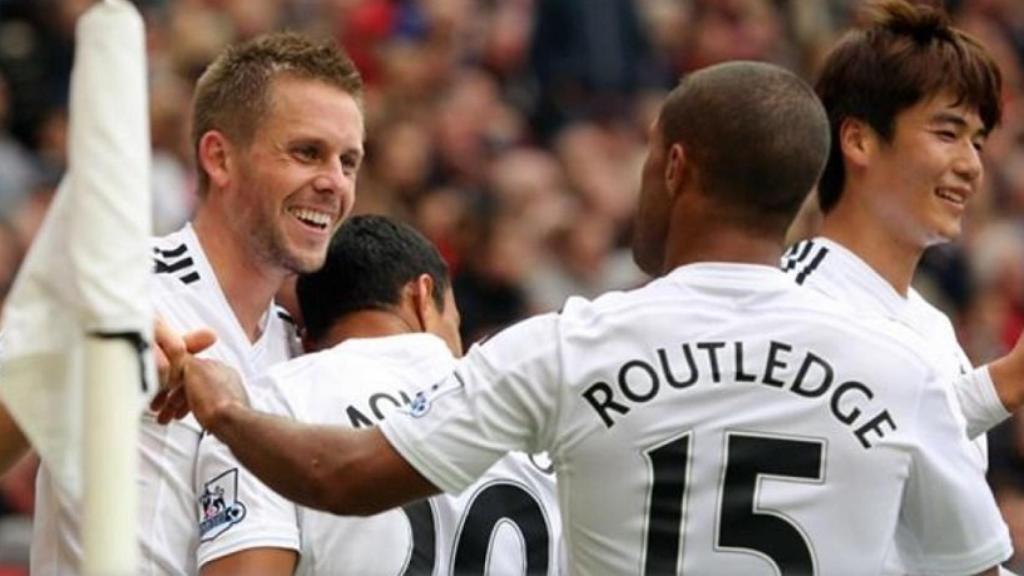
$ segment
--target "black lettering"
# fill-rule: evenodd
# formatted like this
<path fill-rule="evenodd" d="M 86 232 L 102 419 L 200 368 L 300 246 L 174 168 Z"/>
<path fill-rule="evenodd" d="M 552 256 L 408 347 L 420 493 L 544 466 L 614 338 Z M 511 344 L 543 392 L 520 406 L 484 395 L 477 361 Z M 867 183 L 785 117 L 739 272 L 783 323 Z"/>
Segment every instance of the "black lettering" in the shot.
<path fill-rule="evenodd" d="M 774 341 L 770 341 L 769 350 L 762 383 L 780 388 L 784 386 L 784 382 L 774 377 L 774 370 L 778 368 L 785 369 L 788 365 L 777 358 L 779 351 L 789 352 L 793 350 L 791 345 Z"/>
<path fill-rule="evenodd" d="M 653 367 L 641 360 L 631 360 L 622 366 L 619 372 L 618 378 L 619 386 L 625 396 L 633 402 L 646 402 L 655 397 L 659 389 L 659 380 L 656 372 Z M 645 394 L 638 394 L 631 389 L 627 376 L 631 368 L 638 367 L 648 374 L 650 384 L 650 388 Z"/>
<path fill-rule="evenodd" d="M 677 381 L 669 364 L 666 351 L 660 348 L 657 350 L 661 365 L 666 379 L 669 385 L 675 388 L 686 388 L 695 383 L 699 375 L 695 363 L 689 344 L 682 344 L 682 350 L 690 371 L 688 379 L 684 381 Z"/>
<path fill-rule="evenodd" d="M 712 379 L 714 383 L 719 383 L 721 379 L 717 355 L 717 350 L 725 347 L 725 342 L 707 342 L 696 344 L 696 348 L 708 351 L 707 352 L 712 373 Z"/>
<path fill-rule="evenodd" d="M 612 410 L 623 415 L 627 414 L 630 409 L 626 406 L 618 403 L 613 400 L 613 392 L 610 386 L 604 382 L 597 382 L 586 389 L 582 394 L 583 398 L 592 406 L 605 424 L 607 428 L 611 428 L 614 423 L 612 417 L 608 414 L 608 410 Z M 598 395 L 603 395 L 603 399 L 598 399 Z"/>
<path fill-rule="evenodd" d="M 743 343 L 738 341 L 734 343 L 735 355 L 735 380 L 739 382 L 754 382 L 757 377 L 753 374 L 748 374 L 743 371 Z"/>
<path fill-rule="evenodd" d="M 832 396 L 830 404 L 831 410 L 834 416 L 839 420 L 845 424 L 850 425 L 861 415 L 861 410 L 855 407 L 846 413 L 841 413 L 839 405 L 843 395 L 850 391 L 855 390 L 859 391 L 869 400 L 873 398 L 873 393 L 864 384 L 854 381 L 849 381 L 838 386 Z"/>
<path fill-rule="evenodd" d="M 894 431 L 898 428 L 892 419 L 887 410 L 885 410 L 854 431 L 854 433 L 866 450 L 872 447 L 866 438 L 868 432 L 874 431 L 880 439 L 885 437 L 885 432 L 881 427 L 883 423 L 889 425 L 890 431 Z"/>
<path fill-rule="evenodd" d="M 346 410 L 346 412 L 350 420 L 350 425 L 354 428 L 371 427 L 375 424 L 369 418 L 353 406 L 350 405 Z"/>
<path fill-rule="evenodd" d="M 803 361 L 792 386 L 791 391 L 799 395 L 810 398 L 821 396 L 828 390 L 831 385 L 834 373 L 832 367 L 822 358 L 816 355 L 812 352 L 808 352 Z M 822 377 L 816 388 L 804 388 L 803 383 L 813 365 L 821 367 Z"/>
<path fill-rule="evenodd" d="M 382 400 L 386 400 L 397 408 L 401 406 L 401 402 L 385 393 L 376 393 L 371 395 L 368 401 L 371 410 L 378 421 L 384 420 L 385 416 L 379 405 Z"/>

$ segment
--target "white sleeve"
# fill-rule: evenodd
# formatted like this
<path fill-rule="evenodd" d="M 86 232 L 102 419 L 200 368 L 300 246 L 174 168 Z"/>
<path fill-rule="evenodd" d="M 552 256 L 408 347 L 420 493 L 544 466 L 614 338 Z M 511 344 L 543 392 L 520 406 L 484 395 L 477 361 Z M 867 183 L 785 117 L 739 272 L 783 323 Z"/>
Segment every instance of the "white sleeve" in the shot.
<path fill-rule="evenodd" d="M 901 527 L 913 538 L 914 549 L 900 550 L 910 574 L 949 575 L 975 574 L 999 564 L 1012 554 L 1009 533 L 984 477 L 984 472 L 971 457 L 972 446 L 951 412 L 945 391 L 934 382 L 923 390 L 917 413 L 916 429 L 911 432 L 911 464 L 900 513 Z"/>
<path fill-rule="evenodd" d="M 197 552 L 197 567 L 212 561 L 245 550 L 260 548 L 280 548 L 301 551 L 297 507 L 265 485 L 239 463 L 226 445 L 211 435 L 205 434 L 200 442 L 195 481 L 195 491 L 198 500 L 199 544 Z M 273 397 L 254 388 L 248 389 L 255 406 L 262 410 L 280 413 L 279 406 L 268 399 Z"/>
<path fill-rule="evenodd" d="M 955 384 L 955 390 L 967 423 L 968 438 L 973 439 L 985 433 L 1009 417 L 1010 415 L 999 399 L 987 365 L 963 375 Z"/>
<path fill-rule="evenodd" d="M 449 493 L 458 493 L 486 471 L 493 463 L 510 451 L 535 453 L 547 450 L 558 409 L 559 373 L 557 326 L 558 316 L 549 314 L 524 321 L 500 333 L 482 345 L 473 347 L 451 376 L 429 390 L 418 394 L 408 409 L 399 411 L 381 424 L 381 430 L 392 445 L 407 461 L 437 487 Z"/>

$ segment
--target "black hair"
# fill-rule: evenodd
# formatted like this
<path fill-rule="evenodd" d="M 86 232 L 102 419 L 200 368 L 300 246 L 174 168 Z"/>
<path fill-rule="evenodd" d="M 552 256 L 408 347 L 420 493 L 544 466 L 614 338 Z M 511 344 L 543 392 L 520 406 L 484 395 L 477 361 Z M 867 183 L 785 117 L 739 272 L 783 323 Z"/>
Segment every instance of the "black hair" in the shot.
<path fill-rule="evenodd" d="M 776 234 L 785 230 L 819 177 L 829 148 L 829 132 L 825 111 L 809 85 L 792 73 L 775 65 L 757 62 L 729 62 L 700 70 L 687 76 L 665 101 L 659 121 L 666 149 L 680 142 L 694 164 L 701 191 L 712 197 L 734 223 L 755 230 Z"/>
<path fill-rule="evenodd" d="M 403 287 L 423 274 L 428 274 L 433 280 L 433 298 L 440 311 L 444 309 L 444 295 L 450 283 L 447 266 L 434 246 L 421 234 L 410 226 L 383 216 L 373 215 L 360 215 L 348 219 L 340 228 L 331 241 L 324 266 L 317 272 L 300 276 L 297 283 L 297 294 L 308 337 L 316 341 L 321 339 L 338 319 L 352 312 L 371 309 L 388 309 L 399 304 Z"/>

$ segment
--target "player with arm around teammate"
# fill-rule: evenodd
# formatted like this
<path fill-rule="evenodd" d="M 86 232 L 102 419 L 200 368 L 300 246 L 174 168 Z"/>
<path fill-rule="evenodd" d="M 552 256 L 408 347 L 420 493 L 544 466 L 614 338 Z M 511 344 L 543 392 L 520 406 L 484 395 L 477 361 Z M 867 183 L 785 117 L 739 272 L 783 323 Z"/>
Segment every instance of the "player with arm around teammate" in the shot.
<path fill-rule="evenodd" d="M 643 288 L 587 301 L 571 298 L 561 312 L 526 320 L 472 349 L 447 381 L 402 415 L 367 430 L 305 426 L 248 409 L 233 372 L 200 359 L 186 362 L 184 380 L 193 413 L 252 471 L 277 491 L 306 505 L 342 513 L 370 514 L 442 490 L 457 493 L 509 450 L 548 451 L 556 470 L 571 571 L 581 574 L 863 574 L 880 572 L 898 526 L 917 536 L 922 551 L 913 573 L 970 574 L 991 571 L 1011 553 L 1007 530 L 948 405 L 945 388 L 926 359 L 919 337 L 881 319 L 860 319 L 835 302 L 795 286 L 775 265 L 782 253 L 784 231 L 821 170 L 828 147 L 827 119 L 812 91 L 794 75 L 765 63 L 728 63 L 692 73 L 669 95 L 651 132 L 634 241 L 634 258 L 655 280 Z"/>
<path fill-rule="evenodd" d="M 292 570 L 273 558 L 299 555 L 298 574 L 398 575 L 407 573 L 520 575 L 525 574 L 557 575 L 561 555 L 560 528 L 553 477 L 537 468 L 524 454 L 505 457 L 458 497 L 442 495 L 367 518 L 340 517 L 295 505 L 273 492 L 240 466 L 227 447 L 208 435 L 200 446 L 196 491 L 200 496 L 200 542 L 198 563 L 204 576 L 245 573 L 292 574 Z M 423 383 L 440 382 L 449 375 L 461 350 L 458 309 L 453 299 L 446 266 L 434 247 L 414 229 L 381 216 L 357 216 L 346 222 L 332 240 L 325 267 L 298 280 L 298 296 L 307 328 L 306 341 L 314 352 L 275 367 L 253 387 L 264 409 L 305 423 L 365 428 L 379 424 L 398 407 L 411 405 Z M 264 568 L 269 565 L 282 567 L 277 573 Z"/>

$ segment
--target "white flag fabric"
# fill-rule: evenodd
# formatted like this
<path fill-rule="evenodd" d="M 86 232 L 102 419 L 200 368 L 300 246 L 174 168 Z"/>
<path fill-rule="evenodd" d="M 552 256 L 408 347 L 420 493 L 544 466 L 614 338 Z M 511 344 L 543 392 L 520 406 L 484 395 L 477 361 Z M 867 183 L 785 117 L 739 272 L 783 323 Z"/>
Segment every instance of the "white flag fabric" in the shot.
<path fill-rule="evenodd" d="M 4 357 L 0 366 L 0 397 L 62 487 L 75 499 L 82 495 L 83 349 L 87 334 L 133 338 L 145 346 L 152 341 L 152 316 L 148 287 L 152 263 L 149 245 L 151 214 L 149 191 L 150 152 L 143 21 L 133 6 L 125 0 L 106 0 L 93 6 L 79 20 L 76 35 L 76 53 L 71 85 L 69 171 L 62 182 L 41 229 L 28 254 L 6 304 L 3 319 Z M 145 402 L 144 382 L 156 382 L 151 362 L 146 362 L 140 385 L 122 393 L 139 395 L 139 402 Z"/>

